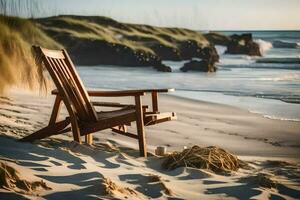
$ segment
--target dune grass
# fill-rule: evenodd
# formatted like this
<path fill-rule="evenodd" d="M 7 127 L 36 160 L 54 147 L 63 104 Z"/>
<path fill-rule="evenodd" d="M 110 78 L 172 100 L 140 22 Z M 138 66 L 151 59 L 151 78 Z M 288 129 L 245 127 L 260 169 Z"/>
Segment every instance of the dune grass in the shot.
<path fill-rule="evenodd" d="M 26 194 L 31 193 L 38 189 L 39 188 L 41 188 L 45 190 L 50 190 L 53 189 L 49 187 L 43 180 L 39 181 L 33 181 L 33 182 L 22 179 L 19 177 L 19 173 L 17 170 L 3 162 L 0 162 L 0 188 L 2 188 L 8 190 L 13 190 L 20 193 Z"/>
<path fill-rule="evenodd" d="M 154 54 L 152 47 L 154 45 L 158 45 L 169 48 L 178 49 L 181 42 L 189 40 L 193 41 L 199 44 L 199 46 L 205 46 L 209 44 L 206 38 L 202 34 L 192 30 L 177 28 L 168 28 L 143 25 L 120 23 L 110 18 L 98 16 L 83 16 L 63 15 L 54 17 L 36 19 L 37 23 L 39 23 L 41 28 L 47 32 L 66 33 L 72 37 L 89 39 L 94 40 L 103 40 L 113 45 L 123 45 L 137 51 L 141 50 L 141 51 Z"/>
<path fill-rule="evenodd" d="M 47 82 L 43 74 L 43 70 L 36 66 L 33 58 L 31 54 L 31 48 L 32 44 L 36 44 L 50 48 L 59 48 L 62 46 L 49 37 L 42 31 L 32 22 L 29 20 L 16 17 L 12 17 L 0 15 L 0 42 L 0 53 L 1 57 L 0 62 L 0 93 L 3 93 L 8 87 L 15 86 L 22 86 L 31 89 L 35 88 L 39 88 L 43 90 L 47 88 Z"/>

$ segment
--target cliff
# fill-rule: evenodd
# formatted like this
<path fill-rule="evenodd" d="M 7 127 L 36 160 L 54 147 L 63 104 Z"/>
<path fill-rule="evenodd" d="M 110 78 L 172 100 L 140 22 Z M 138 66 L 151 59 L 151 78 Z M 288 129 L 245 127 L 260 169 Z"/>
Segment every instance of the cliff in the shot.
<path fill-rule="evenodd" d="M 96 65 L 101 64 L 131 66 L 161 66 L 161 60 L 170 60 L 177 61 L 190 59 L 194 57 L 199 58 L 206 56 L 202 53 L 204 48 L 210 48 L 208 40 L 202 34 L 192 30 L 176 28 L 165 28 L 146 25 L 141 25 L 122 23 L 106 17 L 94 16 L 77 16 L 65 15 L 52 17 L 36 19 L 35 21 L 38 25 L 40 29 L 47 33 L 50 37 L 64 46 L 70 53 L 76 64 L 83 65 Z"/>

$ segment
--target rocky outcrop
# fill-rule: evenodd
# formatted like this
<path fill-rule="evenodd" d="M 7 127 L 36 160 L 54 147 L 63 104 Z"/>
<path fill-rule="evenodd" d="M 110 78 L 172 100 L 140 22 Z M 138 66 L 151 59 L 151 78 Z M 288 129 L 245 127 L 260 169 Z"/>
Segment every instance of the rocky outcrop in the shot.
<path fill-rule="evenodd" d="M 172 72 L 172 71 L 171 67 L 167 66 L 163 64 L 155 66 L 154 65 L 154 69 L 158 70 L 156 71 L 165 72 Z"/>
<path fill-rule="evenodd" d="M 155 53 L 141 49 L 134 49 L 128 46 L 121 44 L 115 43 L 111 43 L 105 40 L 99 39 L 81 38 L 75 37 L 71 34 L 64 32 L 60 33 L 49 31 L 48 32 L 49 35 L 61 44 L 63 44 L 70 54 L 74 62 L 78 65 L 97 65 L 101 64 L 106 65 L 134 66 L 156 66 L 161 64 L 161 59 Z"/>
<path fill-rule="evenodd" d="M 276 40 L 272 42 L 273 47 L 276 48 L 300 48 L 300 43 L 293 42 L 289 42 L 277 40 Z"/>
<path fill-rule="evenodd" d="M 200 52 L 201 61 L 193 60 L 190 61 L 184 64 L 185 65 L 181 68 L 180 69 L 181 71 L 186 72 L 190 70 L 194 71 L 207 72 L 215 72 L 217 69 L 215 65 L 215 63 L 219 61 L 219 56 L 214 46 L 210 46 L 202 49 L 201 54 Z"/>
<path fill-rule="evenodd" d="M 248 33 L 239 35 L 235 34 L 230 36 L 226 36 L 221 34 L 212 32 L 213 33 L 204 34 L 204 37 L 213 44 L 218 45 L 226 46 L 227 48 L 228 49 L 224 52 L 227 54 L 243 54 L 253 56 L 261 56 L 260 47 L 259 49 L 259 44 L 253 41 L 252 34 Z"/>
<path fill-rule="evenodd" d="M 261 56 L 261 54 L 260 49 L 258 44 L 254 42 L 252 38 L 252 34 L 248 33 L 250 34 L 245 34 L 239 35 L 235 34 L 231 36 L 231 40 L 230 41 L 227 45 L 227 50 L 224 52 L 227 54 L 243 54 L 253 56 Z"/>
<path fill-rule="evenodd" d="M 188 62 L 184 64 L 185 65 L 181 68 L 180 69 L 181 71 L 186 72 L 191 70 L 192 71 L 209 72 L 215 72 L 217 69 L 214 64 L 209 63 L 207 60 L 203 60 L 199 61 L 195 60 L 192 60 Z"/>
<path fill-rule="evenodd" d="M 204 34 L 204 37 L 213 44 L 218 45 L 227 46 L 231 40 L 231 38 L 230 37 L 223 34 L 218 33 L 214 32 L 209 32 L 211 33 Z"/>
<path fill-rule="evenodd" d="M 214 64 L 219 61 L 219 56 L 216 49 L 214 45 L 210 45 L 210 46 L 203 48 L 200 54 L 200 58 L 204 60 L 207 60 L 210 64 Z"/>
<path fill-rule="evenodd" d="M 155 43 L 147 46 L 154 51 L 156 55 L 160 55 L 158 56 L 163 60 L 181 61 L 181 57 L 178 49 L 174 47 L 168 46 L 159 43 Z"/>

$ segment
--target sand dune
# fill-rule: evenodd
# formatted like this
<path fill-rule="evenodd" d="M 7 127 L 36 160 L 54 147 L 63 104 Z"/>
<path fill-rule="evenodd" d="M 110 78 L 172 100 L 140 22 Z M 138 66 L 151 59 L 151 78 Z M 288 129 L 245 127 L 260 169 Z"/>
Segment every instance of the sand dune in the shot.
<path fill-rule="evenodd" d="M 294 122 L 273 120 L 232 107 L 204 102 L 198 102 L 164 95 L 160 99 L 162 110 L 178 112 L 178 120 L 147 128 L 147 141 L 151 153 L 157 145 L 166 145 L 169 151 L 181 151 L 184 146 L 198 145 L 204 147 L 214 145 L 225 149 L 238 156 L 238 158 L 246 161 L 252 167 L 248 169 L 240 169 L 225 176 L 201 169 L 196 169 L 188 167 L 180 167 L 173 170 L 164 170 L 161 166 L 164 158 L 152 156 L 146 159 L 137 157 L 138 153 L 136 141 L 117 135 L 112 134 L 109 130 L 95 134 L 95 146 L 79 145 L 73 141 L 70 134 L 54 136 L 44 140 L 32 143 L 21 143 L 16 140 L 47 124 L 54 97 L 39 97 L 33 94 L 14 89 L 9 95 L 9 98 L 0 97 L 0 161 L 18 170 L 20 179 L 31 181 L 42 181 L 52 190 L 41 190 L 29 194 L 23 191 L 0 189 L 0 199 L 20 199 L 24 198 L 35 199 L 150 199 L 274 199 L 299 199 L 300 193 L 299 137 L 300 123 Z M 129 101 L 126 97 L 123 101 Z"/>

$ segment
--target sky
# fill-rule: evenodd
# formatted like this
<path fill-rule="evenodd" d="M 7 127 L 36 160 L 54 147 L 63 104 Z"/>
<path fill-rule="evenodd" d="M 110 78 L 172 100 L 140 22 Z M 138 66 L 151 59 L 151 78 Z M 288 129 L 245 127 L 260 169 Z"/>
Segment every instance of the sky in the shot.
<path fill-rule="evenodd" d="M 42 17 L 63 14 L 92 15 L 101 15 L 110 17 L 123 22 L 145 24 L 160 26 L 177 27 L 188 28 L 198 30 L 300 30 L 300 0 L 37 0 L 40 12 L 32 11 L 33 8 L 20 11 L 15 15 L 26 16 Z M 35 0 L 16 0 L 24 2 L 35 1 Z M 31 6 L 35 8 L 38 6 Z"/>

